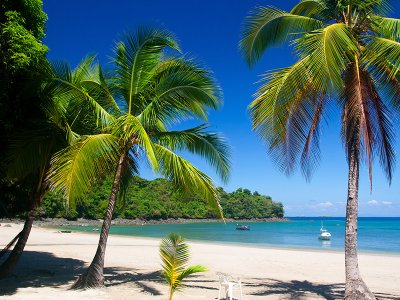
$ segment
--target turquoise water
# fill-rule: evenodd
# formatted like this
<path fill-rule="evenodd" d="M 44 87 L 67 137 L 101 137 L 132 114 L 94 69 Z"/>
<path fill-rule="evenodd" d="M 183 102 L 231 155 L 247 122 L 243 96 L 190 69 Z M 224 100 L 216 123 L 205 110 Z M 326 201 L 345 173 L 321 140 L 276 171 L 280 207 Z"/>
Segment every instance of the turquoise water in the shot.
<path fill-rule="evenodd" d="M 235 229 L 236 223 L 200 223 L 178 224 L 163 224 L 136 226 L 111 226 L 111 233 L 116 234 L 132 236 L 153 237 L 159 238 L 164 237 L 171 232 L 175 232 L 180 234 L 189 240 L 206 241 L 221 243 L 238 243 L 251 246 L 297 248 L 325 249 L 338 250 L 344 249 L 344 237 L 345 223 L 344 218 L 290 218 L 292 222 L 273 222 L 269 223 L 259 222 L 250 222 L 244 223 L 251 226 L 251 231 L 239 231 Z M 358 245 L 360 251 L 400 253 L 400 218 L 359 218 L 359 230 Z M 322 241 L 318 240 L 320 226 L 322 219 L 324 226 L 332 235 L 331 241 Z M 90 226 L 84 227 L 72 226 L 70 227 L 64 227 L 72 230 L 87 231 L 93 232 L 93 228 L 101 228 Z"/>

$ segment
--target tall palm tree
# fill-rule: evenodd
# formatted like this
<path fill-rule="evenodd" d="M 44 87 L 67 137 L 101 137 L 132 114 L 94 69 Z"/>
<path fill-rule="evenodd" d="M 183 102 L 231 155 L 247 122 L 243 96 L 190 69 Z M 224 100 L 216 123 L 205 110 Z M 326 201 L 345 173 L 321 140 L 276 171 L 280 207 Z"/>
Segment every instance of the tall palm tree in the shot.
<path fill-rule="evenodd" d="M 164 49 L 179 50 L 178 44 L 169 32 L 162 30 L 140 28 L 134 36 L 128 36 L 116 45 L 114 62 L 115 67 L 106 79 L 98 71 L 95 76 L 102 79 L 87 92 L 98 102 L 103 103 L 105 98 L 111 104 L 112 118 L 98 124 L 103 126 L 98 134 L 82 136 L 80 141 L 55 156 L 50 174 L 51 188 L 62 190 L 71 203 L 82 198 L 95 180 L 109 172 L 114 172 L 114 179 L 96 253 L 90 266 L 76 281 L 73 288 L 85 288 L 103 285 L 104 279 L 103 271 L 106 246 L 113 213 L 117 200 L 117 196 L 123 196 L 130 178 L 139 172 L 138 165 L 140 159 L 144 159 L 155 172 L 171 180 L 181 192 L 198 193 L 222 214 L 218 199 L 218 193 L 210 177 L 199 170 L 177 153 L 185 150 L 204 157 L 216 170 L 223 180 L 227 179 L 229 173 L 228 146 L 217 134 L 206 132 L 207 125 L 202 125 L 189 129 L 171 131 L 168 127 L 187 119 L 207 120 L 206 109 L 211 108 L 216 109 L 220 104 L 220 90 L 208 71 L 200 68 L 190 60 L 167 55 Z"/>
<path fill-rule="evenodd" d="M 10 179 L 18 182 L 26 177 L 31 176 L 34 180 L 35 187 L 30 199 L 27 199 L 29 207 L 23 228 L 1 253 L 2 255 L 15 244 L 12 250 L 0 267 L 0 279 L 10 274 L 18 262 L 28 240 L 37 210 L 48 190 L 47 174 L 49 169 L 52 156 L 57 152 L 69 145 L 73 144 L 80 134 L 91 132 L 98 126 L 93 125 L 98 114 L 107 115 L 107 111 L 102 107 L 88 98 L 87 94 L 82 93 L 83 87 L 89 89 L 92 78 L 88 78 L 88 74 L 92 73 L 96 67 L 93 63 L 94 57 L 87 57 L 79 64 L 75 70 L 71 70 L 68 65 L 61 63 L 43 66 L 42 72 L 28 92 L 37 93 L 41 101 L 43 115 L 41 120 L 35 120 L 30 129 L 15 133 L 9 146 L 8 168 L 7 175 Z M 71 107 L 81 107 L 79 114 L 75 114 L 75 110 Z M 97 104 L 94 108 L 91 104 Z"/>
<path fill-rule="evenodd" d="M 386 0 L 302 0 L 289 12 L 273 7 L 259 7 L 252 11 L 246 19 L 240 46 L 247 63 L 251 66 L 258 61 L 267 48 L 291 41 L 299 61 L 288 67 L 267 72 L 263 77 L 263 83 L 250 106 L 253 127 L 269 145 L 270 152 L 283 170 L 287 173 L 291 173 L 298 162 L 301 166 L 304 174 L 309 180 L 313 168 L 319 161 L 319 143 L 320 124 L 330 105 L 336 104 L 342 112 L 342 139 L 345 147 L 349 170 L 348 177 L 348 192 L 346 214 L 345 249 L 345 264 L 346 276 L 345 299 L 376 299 L 361 278 L 358 267 L 357 244 L 358 189 L 360 160 L 365 159 L 368 166 L 372 187 L 372 162 L 376 154 L 389 182 L 391 181 L 394 162 L 392 114 L 390 107 L 399 105 L 400 87 L 398 72 L 400 64 L 400 20 L 386 17 L 389 7 Z"/>

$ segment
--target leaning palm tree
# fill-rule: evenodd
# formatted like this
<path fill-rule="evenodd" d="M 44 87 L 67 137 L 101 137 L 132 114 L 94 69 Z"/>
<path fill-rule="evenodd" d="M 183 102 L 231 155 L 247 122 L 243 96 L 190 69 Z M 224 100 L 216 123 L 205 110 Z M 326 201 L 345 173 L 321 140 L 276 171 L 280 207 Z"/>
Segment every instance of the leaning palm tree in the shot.
<path fill-rule="evenodd" d="M 329 106 L 336 104 L 342 112 L 342 139 L 345 147 L 349 170 L 348 177 L 348 191 L 346 215 L 345 248 L 345 264 L 346 276 L 345 299 L 376 299 L 361 278 L 358 267 L 357 244 L 358 189 L 360 160 L 365 159 L 369 169 L 370 179 L 372 188 L 372 166 L 374 155 L 379 156 L 379 161 L 390 183 L 394 166 L 393 131 L 390 106 L 399 106 L 400 84 L 398 73 L 400 62 L 400 20 L 386 17 L 389 8 L 386 0 L 304 0 L 299 3 L 289 12 L 273 7 L 257 7 L 246 19 L 240 47 L 247 62 L 251 67 L 258 61 L 267 48 L 291 41 L 297 55 L 298 61 L 289 67 L 267 72 L 262 78 L 263 83 L 250 106 L 253 127 L 267 143 L 271 154 L 285 172 L 290 174 L 299 161 L 307 180 L 320 157 L 318 145 L 321 121 L 327 113 Z"/>
<path fill-rule="evenodd" d="M 190 256 L 189 246 L 186 243 L 183 237 L 175 233 L 170 233 L 167 237 L 162 240 L 160 246 L 160 254 L 162 262 L 163 274 L 164 277 L 169 286 L 169 300 L 172 300 L 173 294 L 183 288 L 182 283 L 187 277 L 193 274 L 207 271 L 207 268 L 201 265 L 187 266 Z"/>
<path fill-rule="evenodd" d="M 29 176 L 32 177 L 35 185 L 31 198 L 26 200 L 30 204 L 23 228 L 17 235 L 0 253 L 0 257 L 6 254 L 9 249 L 15 244 L 5 260 L 0 266 L 0 278 L 7 276 L 11 273 L 22 254 L 30 234 L 36 212 L 48 190 L 48 183 L 46 178 L 50 165 L 51 158 L 54 154 L 75 141 L 78 137 L 78 133 L 88 133 L 97 127 L 92 125 L 98 113 L 108 114 L 101 106 L 93 107 L 86 94 L 81 92 L 81 85 L 86 86 L 90 83 L 90 79 L 86 76 L 89 72 L 89 68 L 93 68 L 93 57 L 88 57 L 81 62 L 75 70 L 71 70 L 68 65 L 60 63 L 43 66 L 40 76 L 36 78 L 35 83 L 27 92 L 37 93 L 41 101 L 42 113 L 42 120 L 38 118 L 30 128 L 14 134 L 8 149 L 8 157 L 7 176 L 12 180 L 18 182 Z M 78 115 L 74 113 L 72 107 L 83 107 Z"/>
<path fill-rule="evenodd" d="M 36 129 L 32 130 L 26 130 L 22 133 L 13 135 L 14 140 L 10 149 L 12 153 L 12 162 L 8 171 L 8 176 L 17 182 L 23 181 L 26 177 L 31 176 L 33 181 L 32 191 L 27 196 L 28 199 L 19 200 L 28 202 L 28 209 L 23 228 L 1 252 L 0 257 L 8 253 L 7 257 L 0 266 L 0 278 L 4 278 L 10 274 L 18 262 L 22 254 L 29 237 L 36 213 L 37 208 L 39 207 L 47 190 L 47 186 L 45 182 L 45 175 L 49 167 L 51 155 L 60 150 L 62 146 L 67 143 L 62 139 L 63 135 L 61 131 L 47 124 L 36 124 Z M 15 245 L 9 253 L 7 252 L 15 243 Z"/>
<path fill-rule="evenodd" d="M 99 80 L 86 93 L 102 106 L 106 99 L 111 104 L 106 110 L 112 110 L 112 119 L 106 119 L 99 117 L 99 134 L 82 136 L 79 142 L 54 156 L 50 173 L 51 188 L 62 190 L 66 198 L 72 203 L 82 198 L 95 180 L 110 172 L 114 172 L 114 179 L 96 253 L 89 267 L 76 281 L 72 288 L 85 288 L 103 285 L 104 281 L 103 269 L 106 246 L 113 213 L 118 197 L 122 198 L 131 176 L 139 173 L 138 166 L 142 158 L 157 173 L 171 180 L 181 192 L 198 193 L 222 215 L 218 199 L 218 193 L 210 177 L 202 172 L 177 153 L 185 150 L 203 157 L 214 167 L 223 180 L 227 179 L 229 172 L 228 148 L 224 140 L 214 133 L 207 132 L 207 125 L 202 125 L 183 130 L 169 130 L 172 125 L 187 119 L 199 119 L 206 122 L 208 108 L 216 109 L 220 104 L 220 91 L 210 73 L 189 60 L 173 56 L 167 56 L 164 50 L 179 50 L 178 44 L 170 33 L 163 30 L 147 29 L 139 29 L 135 36 L 128 36 L 116 46 L 114 59 L 115 69 L 106 76 L 99 72 L 93 75 Z"/>

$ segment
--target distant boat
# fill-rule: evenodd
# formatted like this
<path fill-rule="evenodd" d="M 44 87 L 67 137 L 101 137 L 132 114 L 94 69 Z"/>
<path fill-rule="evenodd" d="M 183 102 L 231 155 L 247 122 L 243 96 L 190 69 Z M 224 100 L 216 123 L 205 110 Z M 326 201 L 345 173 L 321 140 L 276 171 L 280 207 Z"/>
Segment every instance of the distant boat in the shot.
<path fill-rule="evenodd" d="M 237 224 L 236 226 L 236 230 L 250 230 L 250 226 L 248 225 L 241 225 Z"/>
<path fill-rule="evenodd" d="M 323 223 L 321 223 L 320 233 L 319 238 L 321 240 L 330 240 L 331 236 L 331 232 L 330 234 L 326 229 L 323 228 Z"/>

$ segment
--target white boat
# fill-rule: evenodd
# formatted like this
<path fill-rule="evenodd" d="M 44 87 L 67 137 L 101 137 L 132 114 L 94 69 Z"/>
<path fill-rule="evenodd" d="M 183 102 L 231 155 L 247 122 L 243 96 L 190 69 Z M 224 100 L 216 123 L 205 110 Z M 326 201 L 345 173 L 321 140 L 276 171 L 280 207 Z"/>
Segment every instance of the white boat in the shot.
<path fill-rule="evenodd" d="M 319 239 L 322 240 L 330 240 L 331 236 L 331 232 L 330 234 L 326 229 L 323 228 L 323 224 L 321 224 Z"/>

